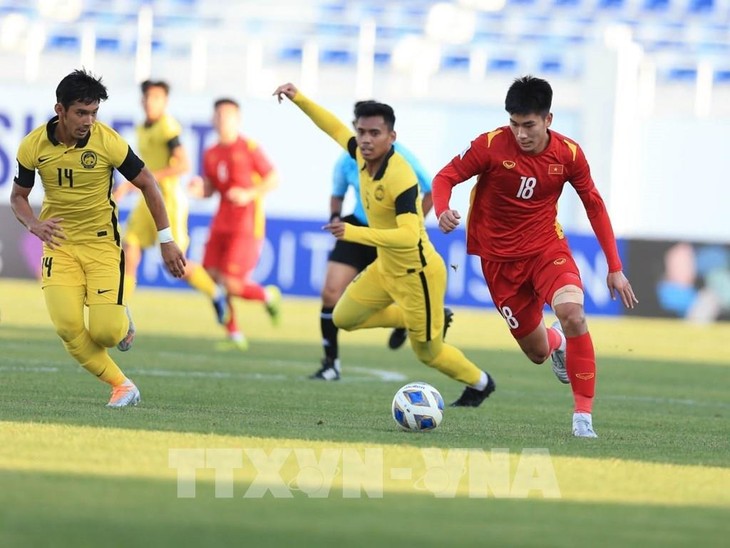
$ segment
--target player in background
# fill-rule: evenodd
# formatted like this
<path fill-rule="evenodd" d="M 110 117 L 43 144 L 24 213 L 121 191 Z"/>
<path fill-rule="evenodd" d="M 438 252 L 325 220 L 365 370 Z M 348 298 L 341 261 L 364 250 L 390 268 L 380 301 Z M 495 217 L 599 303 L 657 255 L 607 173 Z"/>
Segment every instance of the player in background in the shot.
<path fill-rule="evenodd" d="M 300 93 L 293 84 L 283 84 L 274 91 L 280 102 L 286 96 L 354 158 L 360 166 L 360 192 L 369 226 L 361 227 L 335 219 L 323 227 L 337 238 L 377 246 L 377 258 L 350 283 L 334 309 L 334 322 L 340 329 L 351 330 L 376 327 L 406 328 L 414 352 L 423 363 L 462 383 L 479 396 L 472 399 L 474 406 L 479 404 L 495 390 L 494 380 L 465 357 L 460 350 L 442 341 L 445 327 L 443 302 L 446 289 L 446 268 L 443 260 L 431 243 L 425 230 L 421 203 L 416 175 L 404 157 L 393 148 L 396 137 L 395 116 L 391 107 L 382 103 L 366 102 L 355 110 L 355 134 L 333 115 Z"/>
<path fill-rule="evenodd" d="M 136 128 L 139 151 L 141 157 L 158 182 L 170 219 L 174 239 L 185 253 L 189 243 L 187 222 L 188 212 L 187 198 L 180 183 L 180 176 L 189 171 L 190 167 L 187 155 L 180 141 L 181 125 L 166 112 L 169 95 L 169 86 L 165 81 L 146 81 L 141 84 L 142 102 L 146 120 Z M 155 245 L 157 237 L 153 219 L 145 202 L 140 200 L 131 212 L 126 224 L 123 240 L 126 259 L 125 268 L 125 293 L 129 303 L 136 286 L 137 272 L 142 256 L 142 251 Z M 210 298 L 219 323 L 224 324 L 228 321 L 229 314 L 225 293 L 213 280 L 201 264 L 188 260 L 183 279 L 190 285 Z M 124 181 L 114 190 L 114 199 L 118 204 L 127 193 L 134 190 L 134 186 Z M 120 349 L 124 350 L 127 345 L 123 342 Z"/>
<path fill-rule="evenodd" d="M 375 260 L 377 253 L 374 246 L 338 239 L 328 258 L 326 275 L 321 294 L 322 302 L 320 317 L 320 326 L 324 356 L 319 370 L 309 378 L 329 381 L 339 380 L 341 372 L 338 342 L 338 329 L 333 320 L 332 313 L 337 302 L 347 286 L 357 274 Z M 332 194 L 330 200 L 330 221 L 339 220 L 358 226 L 367 226 L 367 219 L 359 193 L 359 167 L 356 162 L 347 152 L 343 152 L 334 167 L 333 175 Z M 425 217 L 432 208 L 431 189 L 431 177 L 411 152 L 397 142 L 393 144 L 396 151 L 403 155 L 416 173 L 420 190 L 423 194 L 422 210 Z M 391 349 L 400 348 L 407 338 L 407 331 L 403 328 L 396 328 L 391 333 L 388 344 Z M 348 188 L 352 188 L 355 201 L 355 207 L 353 213 L 344 217 L 341 214 L 343 202 Z M 366 102 L 355 102 L 355 109 Z"/>
<path fill-rule="evenodd" d="M 278 325 L 280 317 L 281 291 L 274 285 L 263 287 L 253 280 L 251 276 L 259 259 L 264 242 L 265 228 L 264 197 L 278 185 L 278 175 L 260 147 L 252 140 L 240 134 L 240 106 L 234 99 L 225 98 L 215 101 L 213 122 L 219 142 L 205 150 L 203 160 L 203 178 L 194 178 L 189 186 L 192 196 L 208 198 L 217 192 L 220 196 L 219 207 L 211 223 L 209 239 L 206 245 L 203 266 L 217 283 L 225 287 L 228 296 L 257 301 L 263 303 L 274 325 Z M 229 339 L 239 350 L 247 350 L 248 341 L 238 327 L 233 308 L 229 300 L 230 317 L 226 325 Z"/>
<path fill-rule="evenodd" d="M 19 221 L 43 242 L 42 286 L 46 304 L 51 320 L 68 353 L 88 371 L 113 388 L 107 407 L 117 408 L 137 404 L 140 400 L 140 391 L 122 372 L 107 351 L 134 331 L 124 295 L 124 254 L 121 247 L 116 204 L 111 198 L 112 173 L 115 168 L 141 192 L 152 216 L 165 265 L 173 276 L 182 277 L 185 267 L 185 257 L 173 239 L 165 206 L 154 177 L 119 134 L 96 119 L 100 103 L 108 98 L 106 88 L 99 78 L 79 69 L 63 78 L 56 89 L 55 117 L 30 133 L 21 141 L 17 155 L 17 171 L 10 199 L 12 208 Z M 36 216 L 29 202 L 29 196 L 34 184 L 37 170 L 45 192 L 40 215 Z M 84 305 L 88 306 L 88 328 L 84 319 Z"/>
<path fill-rule="evenodd" d="M 567 181 L 574 187 L 586 210 L 589 220 L 608 262 L 607 284 L 613 299 L 619 297 L 626 308 L 633 308 L 637 300 L 630 284 L 624 274 L 608 212 L 591 176 L 589 166 L 582 150 L 574 141 L 549 129 L 553 118 L 551 111 L 552 89 L 547 81 L 530 76 L 514 80 L 506 95 L 505 105 L 510 124 L 478 136 L 464 152 L 454 158 L 433 179 L 434 208 L 442 231 L 448 234 L 459 225 L 461 215 L 449 206 L 453 186 L 478 176 L 472 195 L 467 228 L 467 253 L 481 257 L 483 273 L 494 303 L 523 352 L 534 363 L 541 364 L 551 357 L 554 371 L 560 382 L 571 385 L 574 399 L 573 434 L 578 437 L 597 437 L 591 421 L 596 379 L 596 358 L 584 311 L 584 296 L 580 274 L 556 216 L 558 200 Z M 549 329 L 543 323 L 543 304 L 550 305 L 558 319 Z"/>

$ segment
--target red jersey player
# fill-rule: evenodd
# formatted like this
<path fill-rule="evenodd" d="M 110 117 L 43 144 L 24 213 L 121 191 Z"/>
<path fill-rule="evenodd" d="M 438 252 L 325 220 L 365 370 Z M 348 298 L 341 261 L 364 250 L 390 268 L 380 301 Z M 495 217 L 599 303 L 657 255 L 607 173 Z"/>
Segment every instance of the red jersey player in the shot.
<path fill-rule="evenodd" d="M 441 231 L 449 234 L 460 222 L 460 214 L 448 206 L 453 186 L 476 176 L 477 181 L 472 193 L 467 230 L 467 252 L 481 257 L 482 270 L 493 300 L 523 352 L 535 363 L 541 364 L 551 357 L 555 374 L 561 382 L 571 385 L 574 397 L 573 434 L 579 437 L 596 437 L 591 416 L 596 380 L 595 353 L 584 315 L 584 297 L 580 275 L 556 216 L 558 199 L 567 181 L 575 188 L 587 212 L 589 220 L 608 262 L 607 284 L 613 298 L 620 297 L 626 308 L 633 308 L 637 300 L 629 282 L 624 275 L 611 224 L 605 205 L 591 177 L 589 166 L 581 148 L 573 141 L 549 129 L 552 121 L 552 88 L 546 80 L 527 76 L 514 81 L 507 93 L 505 104 L 510 124 L 479 136 L 436 175 L 432 185 L 434 206 Z M 551 306 L 559 321 L 547 329 L 543 322 L 543 307 L 545 303 Z M 468 405 L 469 395 L 465 391 L 463 404 Z"/>
<path fill-rule="evenodd" d="M 236 101 L 227 98 L 217 100 L 214 104 L 214 126 L 218 135 L 218 143 L 205 150 L 203 161 L 203 181 L 197 180 L 191 183 L 191 191 L 198 196 L 208 197 L 217 192 L 220 196 L 219 207 L 211 223 L 209 239 L 206 245 L 203 265 L 213 278 L 227 289 L 228 295 L 263 302 L 274 324 L 279 321 L 281 293 L 276 286 L 262 287 L 250 277 L 258 261 L 264 240 L 265 222 L 262 197 L 278 185 L 278 175 L 256 142 L 239 135 L 240 107 Z M 231 316 L 226 326 L 230 340 L 241 350 L 248 349 L 247 341 L 238 328 L 232 306 Z"/>

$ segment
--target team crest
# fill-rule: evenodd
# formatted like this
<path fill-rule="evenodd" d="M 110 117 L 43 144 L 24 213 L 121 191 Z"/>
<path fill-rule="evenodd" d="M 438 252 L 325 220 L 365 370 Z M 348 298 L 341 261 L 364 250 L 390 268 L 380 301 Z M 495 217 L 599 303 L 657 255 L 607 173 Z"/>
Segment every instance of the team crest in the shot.
<path fill-rule="evenodd" d="M 378 185 L 375 190 L 374 192 L 374 196 L 377 201 L 382 201 L 384 197 L 385 193 L 383 185 Z"/>
<path fill-rule="evenodd" d="M 516 165 L 517 164 L 513 161 L 512 161 L 507 160 L 503 161 L 503 166 L 507 169 L 513 169 Z"/>
<path fill-rule="evenodd" d="M 95 167 L 97 163 L 97 156 L 95 152 L 91 151 L 85 151 L 81 156 L 80 161 L 82 166 L 86 169 L 91 169 Z"/>

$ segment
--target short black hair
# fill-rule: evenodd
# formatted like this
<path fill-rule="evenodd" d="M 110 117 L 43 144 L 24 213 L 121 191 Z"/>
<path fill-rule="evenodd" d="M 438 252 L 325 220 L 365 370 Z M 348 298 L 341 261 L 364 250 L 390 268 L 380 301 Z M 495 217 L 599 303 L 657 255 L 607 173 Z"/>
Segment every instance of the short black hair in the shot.
<path fill-rule="evenodd" d="M 150 88 L 154 87 L 158 87 L 164 90 L 165 95 L 169 95 L 170 88 L 169 84 L 165 81 L 161 80 L 155 81 L 148 79 L 141 83 L 141 90 L 143 94 L 147 92 Z"/>
<path fill-rule="evenodd" d="M 386 104 L 371 100 L 360 101 L 355 104 L 354 113 L 356 120 L 362 117 L 374 117 L 378 116 L 382 117 L 390 132 L 394 130 L 396 118 L 392 107 Z"/>
<path fill-rule="evenodd" d="M 215 101 L 214 104 L 214 109 L 216 109 L 220 106 L 225 105 L 231 105 L 240 110 L 240 106 L 238 102 L 232 98 L 224 97 L 225 98 L 220 98 Z"/>
<path fill-rule="evenodd" d="M 73 103 L 78 101 L 88 105 L 92 103 L 104 101 L 108 99 L 107 87 L 102 84 L 101 77 L 97 77 L 83 69 L 77 69 L 63 78 L 56 88 L 56 101 L 66 109 Z"/>
<path fill-rule="evenodd" d="M 505 101 L 505 109 L 510 115 L 515 114 L 522 115 L 537 114 L 545 118 L 550 112 L 553 93 L 551 86 L 546 80 L 529 75 L 520 78 L 516 78 L 508 90 Z"/>

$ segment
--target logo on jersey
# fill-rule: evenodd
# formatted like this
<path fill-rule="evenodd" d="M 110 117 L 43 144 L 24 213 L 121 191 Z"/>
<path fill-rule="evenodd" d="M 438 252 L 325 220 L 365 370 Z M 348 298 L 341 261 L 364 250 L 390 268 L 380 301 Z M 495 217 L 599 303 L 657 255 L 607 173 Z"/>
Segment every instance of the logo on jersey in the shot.
<path fill-rule="evenodd" d="M 565 264 L 567 260 L 566 258 L 559 258 L 553 261 L 554 264 L 559 266 Z"/>
<path fill-rule="evenodd" d="M 80 161 L 82 166 L 86 169 L 91 169 L 95 167 L 97 163 L 97 156 L 95 152 L 91 151 L 85 151 L 81 156 Z"/>
<path fill-rule="evenodd" d="M 375 190 L 374 192 L 374 196 L 377 201 L 382 201 L 385 195 L 384 189 L 383 185 L 378 185 Z"/>
<path fill-rule="evenodd" d="M 506 160 L 502 162 L 504 167 L 507 169 L 513 169 L 516 165 L 517 164 L 513 161 Z"/>
<path fill-rule="evenodd" d="M 551 175 L 562 175 L 564 172 L 564 166 L 561 164 L 549 164 L 548 169 L 548 174 Z"/>

